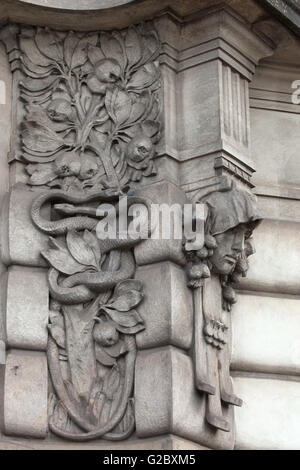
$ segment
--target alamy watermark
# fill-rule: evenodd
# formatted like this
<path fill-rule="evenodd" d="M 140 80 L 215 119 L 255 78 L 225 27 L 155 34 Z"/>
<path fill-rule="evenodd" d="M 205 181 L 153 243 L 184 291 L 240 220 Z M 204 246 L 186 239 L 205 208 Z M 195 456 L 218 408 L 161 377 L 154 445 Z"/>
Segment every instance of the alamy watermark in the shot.
<path fill-rule="evenodd" d="M 300 80 L 296 80 L 292 83 L 291 88 L 293 88 L 295 90 L 292 94 L 292 95 L 291 99 L 293 104 L 299 105 L 300 103 Z"/>
<path fill-rule="evenodd" d="M 182 240 L 183 238 L 187 241 L 186 246 L 187 250 L 200 249 L 204 243 L 205 205 L 198 203 L 194 204 L 190 203 L 182 205 L 177 203 L 170 205 L 165 203 L 161 204 L 152 203 L 147 206 L 142 203 L 131 204 L 128 198 L 125 196 L 120 198 L 118 205 L 108 204 L 102 204 L 97 208 L 96 215 L 99 220 L 96 228 L 96 232 L 98 239 L 146 239 L 150 238 L 156 240 Z"/>

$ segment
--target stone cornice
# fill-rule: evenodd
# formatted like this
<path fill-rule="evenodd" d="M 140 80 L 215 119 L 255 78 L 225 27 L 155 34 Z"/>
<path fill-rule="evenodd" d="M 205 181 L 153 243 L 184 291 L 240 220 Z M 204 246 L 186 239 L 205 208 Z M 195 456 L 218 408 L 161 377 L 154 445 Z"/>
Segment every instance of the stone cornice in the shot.
<path fill-rule="evenodd" d="M 273 14 L 277 16 L 280 21 L 285 24 L 289 27 L 300 37 L 300 0 L 256 0 L 259 4 L 269 9 Z"/>

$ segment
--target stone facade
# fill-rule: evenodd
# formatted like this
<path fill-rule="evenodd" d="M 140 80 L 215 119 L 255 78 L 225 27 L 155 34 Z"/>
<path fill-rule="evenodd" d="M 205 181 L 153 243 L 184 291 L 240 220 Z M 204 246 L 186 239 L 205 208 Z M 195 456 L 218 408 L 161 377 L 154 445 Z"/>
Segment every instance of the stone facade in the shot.
<path fill-rule="evenodd" d="M 142 0 L 81 2 L 69 12 L 67 2 L 5 0 L 1 6 L 0 90 L 3 98 L 0 122 L 1 270 L 1 391 L 3 406 L 0 449 L 71 449 L 299 449 L 300 344 L 297 334 L 299 321 L 299 192 L 300 174 L 298 130 L 300 107 L 292 96 L 300 82 L 299 45 L 296 19 L 291 20 L 292 1 L 283 22 L 284 9 L 274 10 L 274 2 L 193 0 L 181 2 Z M 159 225 L 156 239 L 148 237 L 153 229 L 146 217 L 140 219 L 140 234 L 135 238 L 128 227 L 125 236 L 110 240 L 98 239 L 99 207 L 110 204 L 121 219 L 121 206 L 126 197 L 129 208 L 137 204 L 149 212 L 153 204 L 203 207 L 202 238 L 176 237 L 175 223 L 166 239 Z"/>

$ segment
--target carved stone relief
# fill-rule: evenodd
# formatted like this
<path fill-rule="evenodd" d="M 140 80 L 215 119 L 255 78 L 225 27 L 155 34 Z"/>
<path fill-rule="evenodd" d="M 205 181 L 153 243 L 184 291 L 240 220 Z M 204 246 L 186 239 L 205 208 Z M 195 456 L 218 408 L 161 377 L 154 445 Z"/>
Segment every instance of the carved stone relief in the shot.
<path fill-rule="evenodd" d="M 187 240 L 185 246 L 186 251 L 188 284 L 194 291 L 194 368 L 196 388 L 207 395 L 206 419 L 209 424 L 215 428 L 228 432 L 232 431 L 230 424 L 223 416 L 223 407 L 231 405 L 242 406 L 242 400 L 234 394 L 230 377 L 231 331 L 230 311 L 237 300 L 234 287 L 247 272 L 248 268 L 247 258 L 255 252 L 251 242 L 252 232 L 261 221 L 256 205 L 255 196 L 247 189 L 240 187 L 229 177 L 225 176 L 215 178 L 211 185 L 195 192 L 193 201 L 203 203 L 206 209 L 204 230 L 205 234 L 203 246 L 194 246 L 193 242 Z"/>
<path fill-rule="evenodd" d="M 146 327 L 136 309 L 143 298 L 143 284 L 134 278 L 135 262 L 131 249 L 149 234 L 148 220 L 141 221 L 142 230 L 138 238 L 131 236 L 130 230 L 112 240 L 99 240 L 96 231 L 98 221 L 97 208 L 103 203 L 111 203 L 119 214 L 120 197 L 128 192 L 130 183 L 155 174 L 155 144 L 160 140 L 160 74 L 157 60 L 160 48 L 158 37 L 150 23 L 122 31 L 107 33 L 90 33 L 60 32 L 27 26 L 7 26 L 0 32 L 10 59 L 19 91 L 16 115 L 20 116 L 20 154 L 14 157 L 25 163 L 29 186 L 34 190 L 48 189 L 42 192 L 38 191 L 31 209 L 32 223 L 42 232 L 49 236 L 49 247 L 40 253 L 50 266 L 48 279 L 51 296 L 47 355 L 52 388 L 49 398 L 49 426 L 51 431 L 63 438 L 79 441 L 101 438 L 118 441 L 126 438 L 134 431 L 133 394 L 134 367 L 136 354 L 135 335 Z M 144 198 L 137 198 L 131 190 L 127 197 L 127 205 L 142 204 L 149 208 L 149 202 Z M 45 204 L 51 207 L 51 219 L 45 219 L 42 215 Z"/>
<path fill-rule="evenodd" d="M 58 436 L 75 441 L 85 441 L 97 438 L 112 440 L 126 439 L 134 430 L 133 382 L 136 353 L 135 335 L 146 327 L 137 309 L 143 299 L 143 283 L 134 279 L 136 266 L 132 250 L 150 231 L 148 218 L 141 221 L 142 229 L 138 238 L 128 231 L 125 237 L 117 233 L 115 239 L 102 240 L 97 237 L 98 205 L 111 203 L 119 215 L 122 196 L 126 195 L 129 207 L 136 203 L 145 205 L 149 213 L 151 201 L 144 197 L 137 197 L 129 185 L 155 174 L 155 146 L 161 137 L 160 78 L 158 59 L 160 50 L 158 37 L 151 23 L 109 33 L 61 32 L 27 26 L 6 26 L 0 35 L 6 46 L 18 94 L 15 113 L 20 132 L 14 146 L 14 158 L 24 164 L 28 179 L 27 189 L 37 192 L 31 208 L 32 224 L 49 237 L 49 246 L 40 253 L 49 266 L 48 279 L 50 298 L 49 336 L 47 350 L 48 364 L 52 385 L 49 397 L 49 429 Z M 223 415 L 223 408 L 232 405 L 241 406 L 242 402 L 233 392 L 230 375 L 231 328 L 230 311 L 236 301 L 235 286 L 248 270 L 247 257 L 254 253 L 249 236 L 260 221 L 252 193 L 241 186 L 237 187 L 231 177 L 216 176 L 211 185 L 194 191 L 193 202 L 202 202 L 206 208 L 204 245 L 197 246 L 187 239 L 184 246 L 188 284 L 193 290 L 194 306 L 194 372 L 195 386 L 207 399 L 206 420 L 214 428 L 230 432 L 232 427 Z M 239 180 L 249 183 L 249 175 L 241 173 Z M 233 165 L 227 169 L 230 175 L 238 173 Z M 43 208 L 50 207 L 50 217 L 45 218 Z M 224 162 L 216 162 L 217 175 Z"/>
<path fill-rule="evenodd" d="M 108 33 L 63 33 L 46 29 L 22 26 L 16 37 L 19 49 L 20 68 L 24 77 L 19 81 L 20 97 L 24 104 L 24 117 L 21 124 L 21 154 L 15 157 L 26 162 L 26 170 L 29 176 L 28 184 L 41 187 L 46 186 L 69 190 L 88 190 L 94 187 L 122 187 L 131 181 L 138 181 L 143 177 L 155 174 L 155 143 L 160 139 L 160 109 L 158 91 L 160 84 L 160 74 L 157 60 L 160 48 L 158 36 L 149 23 L 137 27 L 130 27 L 127 31 Z M 11 34 L 16 34 L 16 28 L 10 29 Z"/>

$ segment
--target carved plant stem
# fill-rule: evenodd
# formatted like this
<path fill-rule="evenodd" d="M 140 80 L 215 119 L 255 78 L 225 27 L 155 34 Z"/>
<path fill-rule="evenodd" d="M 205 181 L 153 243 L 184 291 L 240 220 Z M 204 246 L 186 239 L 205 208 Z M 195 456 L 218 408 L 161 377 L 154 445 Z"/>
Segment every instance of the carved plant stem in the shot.
<path fill-rule="evenodd" d="M 103 151 L 99 151 L 99 146 L 101 150 L 101 145 L 98 141 L 94 131 L 92 139 L 92 143 L 96 150 L 98 155 L 101 159 L 103 166 L 107 176 L 107 183 L 110 187 L 114 188 L 118 188 L 120 186 L 118 176 L 112 162 L 111 157 L 111 149 L 114 138 L 110 136 L 107 140 L 105 147 Z"/>
<path fill-rule="evenodd" d="M 57 435 L 66 439 L 77 441 L 86 441 L 101 437 L 108 440 L 117 440 L 124 439 L 124 434 L 116 434 L 110 433 L 120 422 L 123 418 L 126 412 L 133 386 L 134 370 L 136 355 L 136 347 L 135 338 L 126 334 L 124 338 L 128 352 L 125 359 L 125 377 L 124 388 L 120 404 L 117 410 L 106 425 L 85 434 L 78 434 L 65 432 L 55 426 L 50 416 L 49 425 L 50 429 Z M 126 435 L 133 430 L 133 424 L 126 433 Z M 75 422 L 77 422 L 72 415 Z M 86 423 L 84 427 L 87 427 Z"/>

